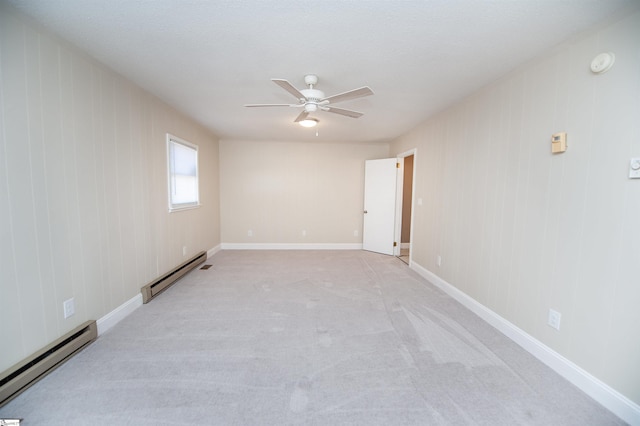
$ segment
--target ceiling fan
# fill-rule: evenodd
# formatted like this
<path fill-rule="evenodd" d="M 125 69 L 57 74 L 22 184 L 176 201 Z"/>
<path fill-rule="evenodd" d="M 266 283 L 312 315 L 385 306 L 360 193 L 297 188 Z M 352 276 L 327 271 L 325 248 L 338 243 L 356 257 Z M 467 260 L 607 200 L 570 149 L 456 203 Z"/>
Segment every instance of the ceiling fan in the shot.
<path fill-rule="evenodd" d="M 300 122 L 306 119 L 309 114 L 319 110 L 334 113 L 353 118 L 357 118 L 363 115 L 363 113 L 332 106 L 332 104 L 371 95 L 374 93 L 370 88 L 366 86 L 331 96 L 325 97 L 324 92 L 314 88 L 318 81 L 318 76 L 309 74 L 305 76 L 304 80 L 308 88 L 299 90 L 286 80 L 282 79 L 272 79 L 272 81 L 297 98 L 298 102 L 293 104 L 246 104 L 245 107 L 294 107 L 303 108 L 303 110 L 293 122 Z"/>

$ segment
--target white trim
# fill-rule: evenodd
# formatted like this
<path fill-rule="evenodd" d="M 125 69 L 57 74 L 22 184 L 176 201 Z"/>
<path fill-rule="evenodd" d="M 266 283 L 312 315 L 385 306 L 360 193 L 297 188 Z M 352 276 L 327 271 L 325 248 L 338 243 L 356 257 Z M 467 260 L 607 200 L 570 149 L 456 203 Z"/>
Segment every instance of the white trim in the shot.
<path fill-rule="evenodd" d="M 99 336 L 107 331 L 143 304 L 142 294 L 138 294 L 101 318 L 96 322 L 97 326 L 97 332 Z M 219 244 L 207 251 L 207 257 L 211 257 L 222 249 L 221 245 Z"/>
<path fill-rule="evenodd" d="M 415 262 L 411 262 L 410 267 L 427 280 L 459 302 L 541 361 L 609 410 L 631 425 L 640 425 L 640 406 L 561 355 L 516 326 L 489 309 L 438 276 Z"/>
<path fill-rule="evenodd" d="M 170 207 L 169 210 L 170 213 L 181 211 L 188 210 L 196 209 L 201 207 L 201 204 L 196 204 L 198 205 L 190 205 L 183 207 L 176 207 L 174 208 Z"/>
<path fill-rule="evenodd" d="M 207 258 L 211 257 L 214 255 L 218 252 L 222 250 L 222 246 L 223 245 L 219 244 L 218 245 L 212 248 L 207 251 Z"/>
<path fill-rule="evenodd" d="M 401 243 L 400 246 L 401 249 L 409 249 L 410 247 L 410 243 Z"/>
<path fill-rule="evenodd" d="M 142 305 L 142 294 L 140 293 L 124 303 L 101 318 L 96 321 L 98 337 L 103 334 L 135 310 Z"/>
<path fill-rule="evenodd" d="M 221 246 L 222 250 L 362 250 L 362 243 L 352 243 L 337 244 L 327 243 L 307 243 L 303 244 L 285 243 L 222 243 Z"/>
<path fill-rule="evenodd" d="M 417 151 L 417 148 L 414 148 L 410 149 L 401 153 L 397 154 L 396 158 L 404 158 L 413 155 L 415 155 Z"/>
<path fill-rule="evenodd" d="M 396 256 L 400 255 L 400 250 L 403 248 L 409 248 L 411 253 L 411 245 L 413 241 L 413 237 L 415 208 L 416 173 L 417 155 L 417 148 L 412 148 L 410 150 L 397 154 L 396 158 L 398 161 L 402 158 L 401 167 L 399 170 L 399 175 L 400 183 L 396 195 L 396 210 L 398 219 L 396 222 L 395 241 L 401 241 L 402 237 L 402 215 L 404 177 L 404 160 L 406 157 L 413 156 L 412 185 L 411 207 L 410 220 L 410 243 L 405 243 L 408 247 L 404 247 L 402 243 L 400 245 L 396 250 L 395 254 Z"/>
<path fill-rule="evenodd" d="M 396 180 L 395 205 L 394 232 L 394 242 L 400 242 L 401 240 L 402 223 L 403 215 L 402 217 L 404 188 L 403 189 L 404 181 L 404 158 L 398 157 L 395 158 L 396 164 Z M 394 244 L 393 256 L 400 256 L 400 252 L 401 248 L 399 244 Z"/>

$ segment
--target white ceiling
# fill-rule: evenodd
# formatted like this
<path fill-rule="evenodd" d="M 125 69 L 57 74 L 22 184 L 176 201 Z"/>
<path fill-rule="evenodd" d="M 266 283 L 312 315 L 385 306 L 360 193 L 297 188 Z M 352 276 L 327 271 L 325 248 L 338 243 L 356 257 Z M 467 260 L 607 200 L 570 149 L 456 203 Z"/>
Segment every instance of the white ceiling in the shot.
<path fill-rule="evenodd" d="M 638 7 L 638 0 L 506 0 L 502 1 L 456 0 L 401 1 L 377 0 L 315 0 L 7 0 L 15 6 L 118 72 L 198 121 L 224 139 L 354 141 L 389 141 L 403 134 L 428 117 L 578 33 Z M 322 112 L 312 115 L 320 120 L 319 135 L 292 122 L 301 110 L 290 108 L 243 108 L 244 103 L 289 103 L 296 100 L 269 79 L 284 78 L 300 89 L 304 88 L 304 74 L 318 74 L 318 88 L 328 96 L 367 85 L 376 95 L 335 105 L 365 113 L 357 119 Z"/>

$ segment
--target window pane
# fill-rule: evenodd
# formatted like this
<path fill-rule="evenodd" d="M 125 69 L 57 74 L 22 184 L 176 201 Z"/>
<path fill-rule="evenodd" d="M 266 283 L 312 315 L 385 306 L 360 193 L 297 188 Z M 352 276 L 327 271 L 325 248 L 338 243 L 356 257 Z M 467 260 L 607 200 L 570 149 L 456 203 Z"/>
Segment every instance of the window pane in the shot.
<path fill-rule="evenodd" d="M 170 210 L 194 206 L 198 206 L 198 182 L 197 159 L 197 147 L 193 146 L 168 135 L 167 139 L 168 143 L 169 187 L 169 204 Z"/>
<path fill-rule="evenodd" d="M 197 164 L 197 152 L 193 149 L 172 141 L 171 145 L 173 153 L 172 173 L 182 175 L 196 176 Z"/>
<path fill-rule="evenodd" d="M 174 192 L 172 198 L 172 203 L 177 204 L 192 203 L 197 202 L 197 180 L 195 176 L 175 175 L 174 178 Z"/>

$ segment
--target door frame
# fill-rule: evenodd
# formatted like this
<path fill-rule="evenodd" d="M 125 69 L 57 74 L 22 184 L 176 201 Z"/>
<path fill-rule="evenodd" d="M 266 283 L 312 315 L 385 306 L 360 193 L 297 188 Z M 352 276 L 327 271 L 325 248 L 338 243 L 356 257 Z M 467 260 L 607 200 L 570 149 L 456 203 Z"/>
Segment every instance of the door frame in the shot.
<path fill-rule="evenodd" d="M 399 257 L 401 248 L 402 224 L 403 194 L 404 176 L 404 158 L 413 155 L 412 190 L 410 227 L 409 260 L 409 266 L 411 266 L 412 260 L 414 220 L 415 196 L 415 182 L 417 158 L 417 148 L 412 149 L 399 154 L 396 157 L 400 165 L 398 171 L 397 179 L 396 202 L 396 223 L 395 236 L 394 240 L 398 242 L 394 250 L 394 255 Z"/>

